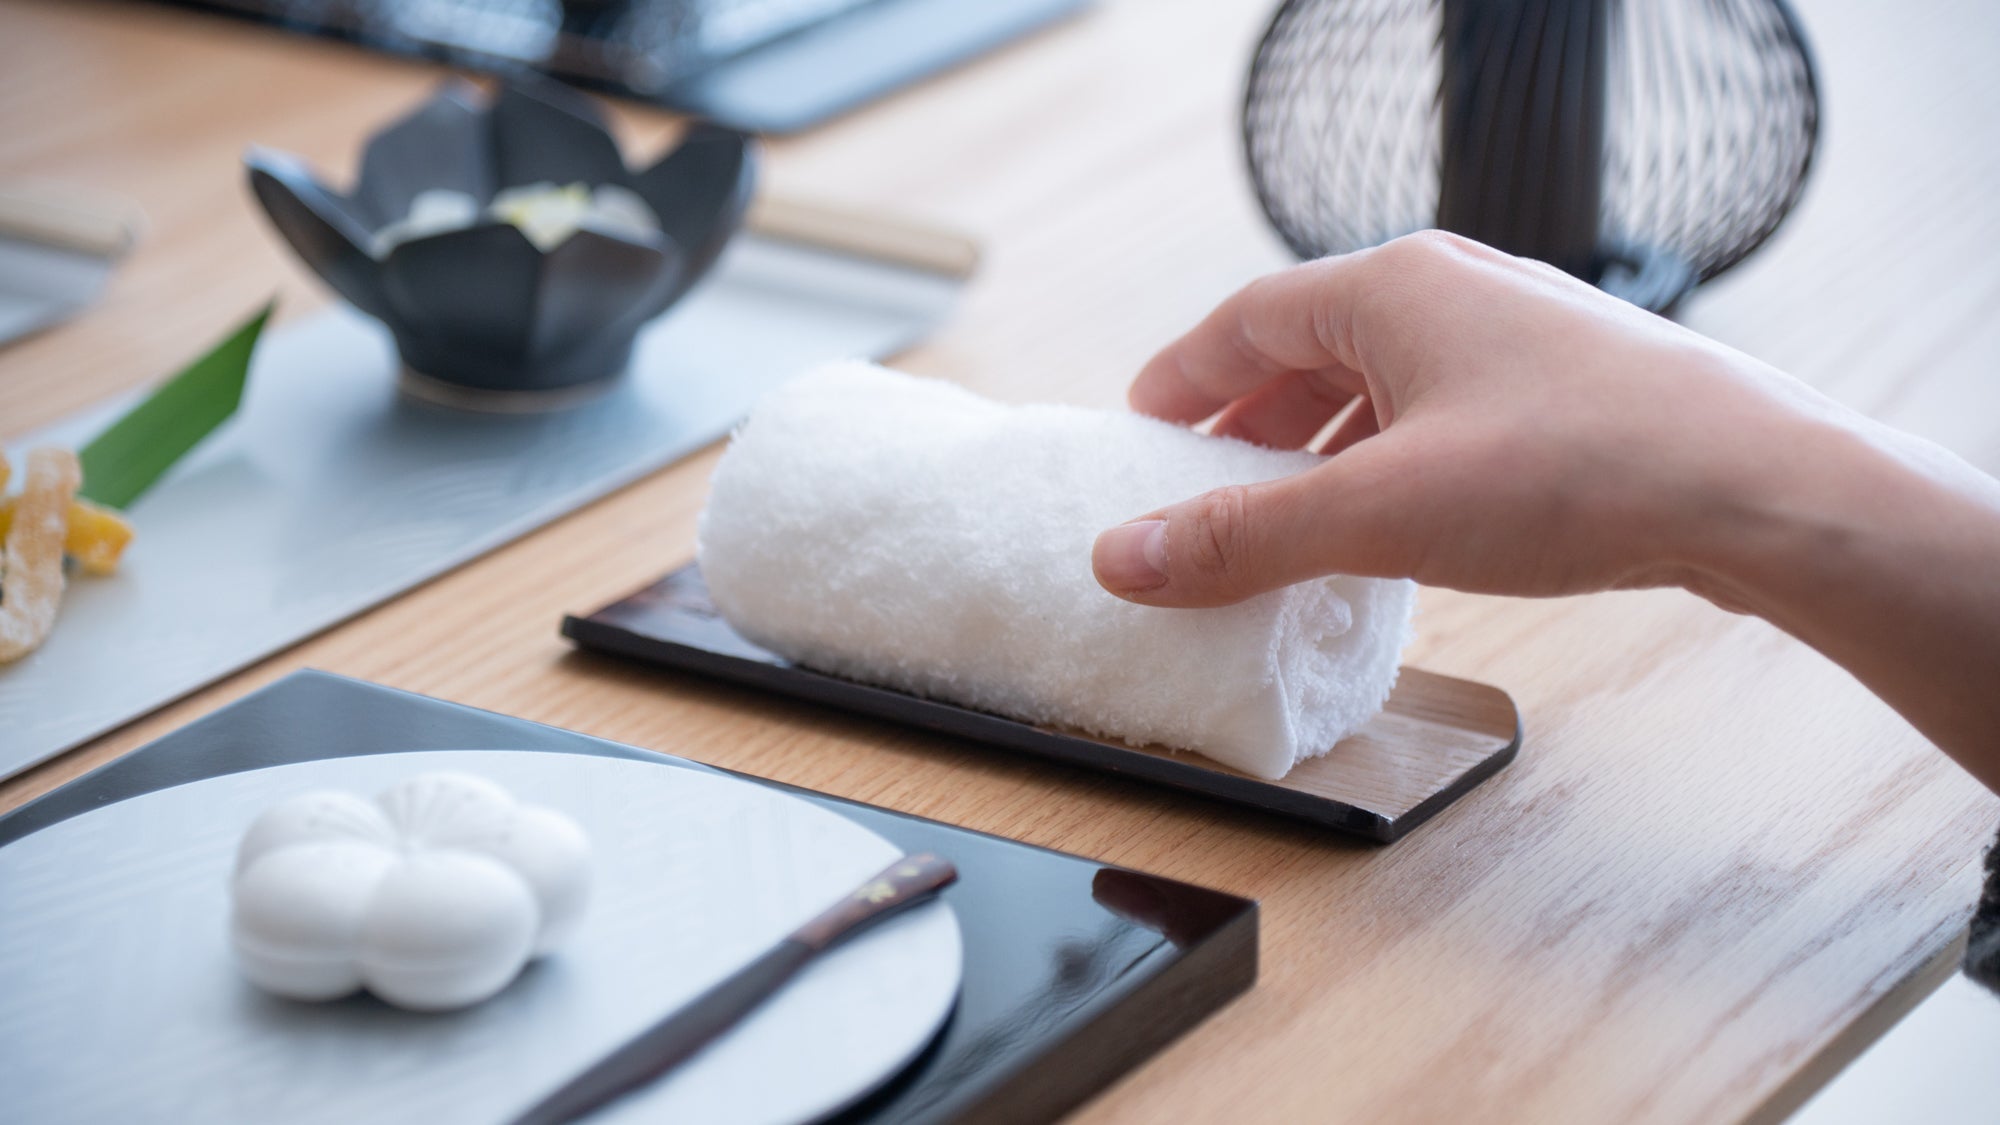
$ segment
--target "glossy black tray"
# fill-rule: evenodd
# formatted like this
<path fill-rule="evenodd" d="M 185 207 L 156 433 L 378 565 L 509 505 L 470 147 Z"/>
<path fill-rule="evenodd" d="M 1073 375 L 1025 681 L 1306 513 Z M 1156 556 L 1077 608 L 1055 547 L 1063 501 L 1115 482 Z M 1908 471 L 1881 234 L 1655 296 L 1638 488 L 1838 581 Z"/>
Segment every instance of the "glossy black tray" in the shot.
<path fill-rule="evenodd" d="M 954 861 L 962 878 L 944 893 L 960 919 L 965 945 L 965 978 L 957 1009 L 932 1046 L 888 1086 L 837 1119 L 844 1122 L 1022 1122 L 1048 1120 L 1084 1101 L 1254 983 L 1259 918 L 1255 902 L 815 792 L 746 777 L 826 806 L 912 851 L 933 851 Z M 651 760 L 664 768 L 724 770 L 562 730 L 319 672 L 303 671 L 264 688 L 0 818 L 0 846 L 69 817 L 142 793 L 221 774 L 358 753 L 500 747 Z"/>
<path fill-rule="evenodd" d="M 1112 741 L 1069 730 L 1027 724 L 1006 717 L 816 672 L 790 663 L 739 635 L 714 607 L 699 567 L 692 562 L 588 616 L 566 616 L 561 631 L 583 648 L 835 707 L 1088 770 L 1151 783 L 1386 843 L 1399 840 L 1513 760 L 1521 744 L 1521 722 L 1512 698 L 1496 687 L 1405 667 L 1381 713 L 1358 731 L 1276 780 L 1262 779 L 1192 753 Z"/>

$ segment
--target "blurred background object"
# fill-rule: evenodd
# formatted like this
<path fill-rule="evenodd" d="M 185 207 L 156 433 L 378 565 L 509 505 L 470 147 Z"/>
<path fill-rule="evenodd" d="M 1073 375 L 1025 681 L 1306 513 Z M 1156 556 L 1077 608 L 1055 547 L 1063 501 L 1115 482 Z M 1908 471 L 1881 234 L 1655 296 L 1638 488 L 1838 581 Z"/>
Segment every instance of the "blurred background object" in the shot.
<path fill-rule="evenodd" d="M 2000 1003 L 1968 976 L 1954 973 L 1786 1120 L 1789 1125 L 1878 1125 L 1883 1122 L 1910 1121 L 1941 1124 L 1990 1122 L 2000 1101 L 2000 1069 L 1992 1065 L 1994 1043 L 2000 1040 Z"/>
<path fill-rule="evenodd" d="M 68 319 L 96 300 L 114 267 L 136 241 L 143 223 L 135 205 L 96 193 L 81 193 L 71 185 L 17 182 L 0 184 L 0 345 Z"/>
<path fill-rule="evenodd" d="M 1783 0 L 1285 0 L 1255 54 L 1242 115 L 1246 154 L 1265 215 L 1296 254 L 1308 258 L 1370 246 L 1433 225 L 1557 266 L 1644 307 L 1668 311 L 1694 286 L 1730 268 L 1762 243 L 1791 210 L 1802 189 L 1818 138 L 1819 108 L 1813 65 L 1798 22 Z"/>
<path fill-rule="evenodd" d="M 368 47 L 502 73 L 527 69 L 654 102 L 747 131 L 785 133 L 805 128 L 1000 45 L 1083 7 L 1088 0 L 172 0 L 178 3 L 251 17 L 299 32 L 340 38 Z"/>
<path fill-rule="evenodd" d="M 253 193 L 280 234 L 327 285 L 392 331 L 404 364 L 404 390 L 451 405 L 512 411 L 573 406 L 579 392 L 594 394 L 627 368 L 638 332 L 687 294 L 717 261 L 748 209 L 756 179 L 756 142 L 746 134 L 707 123 L 694 124 L 667 153 L 642 170 L 628 168 L 594 101 L 554 82 L 509 81 L 489 100 L 467 83 L 453 82 L 367 140 L 355 189 L 345 196 L 323 183 L 296 156 L 255 148 L 245 159 Z M 462 214 L 422 220 L 427 202 Z"/>

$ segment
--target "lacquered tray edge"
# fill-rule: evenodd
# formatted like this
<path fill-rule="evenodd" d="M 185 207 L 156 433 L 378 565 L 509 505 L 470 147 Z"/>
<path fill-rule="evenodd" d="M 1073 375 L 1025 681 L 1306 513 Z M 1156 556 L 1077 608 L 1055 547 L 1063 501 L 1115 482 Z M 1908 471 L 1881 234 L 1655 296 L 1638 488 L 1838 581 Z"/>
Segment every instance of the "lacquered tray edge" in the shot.
<path fill-rule="evenodd" d="M 1169 959 L 1164 942 L 1119 974 L 1115 1006 L 1031 1056 L 957 1097 L 923 1106 L 912 1115 L 897 1103 L 900 1077 L 833 1121 L 904 1122 L 1013 1121 L 1053 1118 L 1109 1087 L 1158 1048 L 1200 1025 L 1230 1000 L 1255 985 L 1259 911 L 1254 900 L 1181 883 L 1185 888 L 1231 904 L 1226 923 Z M 0 846 L 66 819 L 135 796 L 186 782 L 307 760 L 266 748 L 286 745 L 276 730 L 234 741 L 226 762 L 150 753 L 164 735 L 0 816 Z M 1097 866 L 1101 872 L 1119 870 L 1082 856 L 762 778 L 487 710 L 307 668 L 290 674 L 169 733 L 183 736 L 207 725 L 225 725 L 224 714 L 274 691 L 365 688 L 502 724 L 529 724 L 548 738 L 574 743 L 573 748 L 537 747 L 537 751 L 605 756 L 731 775 L 817 801 L 997 842 L 1006 846 Z M 1110 1020 L 1119 1034 L 1089 1059 L 1075 1059 L 1074 1044 L 1105 1028 Z M 447 740 L 434 745 L 417 744 L 400 749 L 467 749 L 464 739 Z M 313 755 L 309 757 L 362 756 L 391 751 L 366 746 L 346 755 Z M 935 1054 L 943 1032 L 918 1061 Z M 1164 982 L 1162 988 L 1144 989 L 1154 979 Z"/>
<path fill-rule="evenodd" d="M 1015 1125 L 1028 1121 L 1054 1121 L 1110 1087 L 1105 1084 L 1090 1084 L 1080 1076 L 1094 1073 L 1128 1074 L 1170 1044 L 1191 1033 L 1227 1005 L 1253 988 L 1258 972 L 1259 909 L 1253 901 L 1251 907 L 1152 978 L 1157 990 L 1149 993 L 1139 989 L 1140 979 L 1128 980 L 1121 1000 L 1092 1020 L 1076 1040 L 1107 1044 L 1097 1057 L 1080 1066 L 1072 1056 L 1055 1065 L 1039 1065 L 1041 1058 L 1020 1070 L 1034 1069 L 1033 1075 L 1018 1073 L 981 1091 L 969 1091 L 966 1102 L 953 1105 L 947 1114 L 956 1125 Z M 1196 1008 L 1207 1013 L 1200 1021 L 1182 1026 L 1162 1015 L 1178 1007 Z"/>
<path fill-rule="evenodd" d="M 1147 782 L 1272 813 L 1386 844 L 1400 839 L 1513 760 L 1522 742 L 1517 709 L 1512 740 L 1401 815 L 1392 817 L 1364 808 L 1197 764 L 1194 760 L 1139 753 L 1092 740 L 1065 736 L 991 714 L 850 681 L 790 665 L 773 664 L 631 631 L 590 617 L 565 616 L 561 633 L 583 648 L 724 681 L 850 712 L 1029 754 L 1064 765 Z"/>

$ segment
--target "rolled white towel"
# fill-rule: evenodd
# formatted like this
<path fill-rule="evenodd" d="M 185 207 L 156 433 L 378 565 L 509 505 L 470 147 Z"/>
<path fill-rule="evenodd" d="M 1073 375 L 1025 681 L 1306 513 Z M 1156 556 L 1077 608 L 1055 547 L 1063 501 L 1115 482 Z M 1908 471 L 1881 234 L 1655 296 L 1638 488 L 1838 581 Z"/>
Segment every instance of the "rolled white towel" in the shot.
<path fill-rule="evenodd" d="M 1299 761 L 1325 752 L 1380 711 L 1395 681 L 1414 606 L 1413 583 L 1348 577 L 1315 580 L 1223 608 L 1179 609 L 1132 605 L 1101 589 L 1089 561 L 1095 535 L 1110 526 L 1215 487 L 1276 478 L 1312 466 L 1318 457 L 1205 436 L 1142 416 L 1056 405 L 1004 406 L 951 386 L 851 361 L 819 368 L 786 384 L 763 399 L 720 460 L 699 529 L 699 559 L 715 605 L 743 636 L 805 667 L 1042 724 L 1065 726 L 1132 743 L 1193 750 L 1258 777 L 1280 778 Z"/>

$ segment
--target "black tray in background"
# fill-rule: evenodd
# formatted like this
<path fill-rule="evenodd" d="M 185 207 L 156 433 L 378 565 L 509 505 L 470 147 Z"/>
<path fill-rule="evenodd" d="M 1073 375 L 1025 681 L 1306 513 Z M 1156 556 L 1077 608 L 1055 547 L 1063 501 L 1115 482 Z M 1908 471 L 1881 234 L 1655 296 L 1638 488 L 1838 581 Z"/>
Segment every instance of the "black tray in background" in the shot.
<path fill-rule="evenodd" d="M 954 861 L 962 878 L 943 893 L 958 915 L 964 940 L 965 974 L 957 1009 L 932 1046 L 888 1086 L 838 1118 L 839 1122 L 1030 1122 L 1050 1119 L 1086 1100 L 1254 983 L 1259 913 L 1249 900 L 798 788 L 736 774 L 827 807 L 911 851 L 933 851 Z M 142 793 L 232 772 L 361 753 L 479 748 L 578 753 L 656 762 L 662 767 L 730 772 L 554 728 L 319 672 L 297 672 L 1 817 L 0 846 L 75 815 Z"/>
<path fill-rule="evenodd" d="M 657 25 L 683 7 L 739 17 L 766 5 L 756 0 L 606 0 L 550 4 L 563 14 L 562 36 L 548 55 L 526 60 L 488 51 L 479 46 L 496 17 L 518 23 L 534 9 L 508 0 L 459 0 L 448 7 L 450 23 L 412 36 L 391 17 L 407 4 L 357 4 L 350 0 L 166 0 L 173 3 L 269 23 L 293 32 L 344 40 L 368 49 L 441 61 L 506 75 L 525 66 L 564 80 L 634 98 L 752 132 L 798 132 L 1009 43 L 1083 9 L 1089 0 L 853 0 L 811 23 L 745 44 L 740 53 L 695 58 L 684 74 L 662 73 L 644 57 L 648 52 L 621 29 Z"/>

